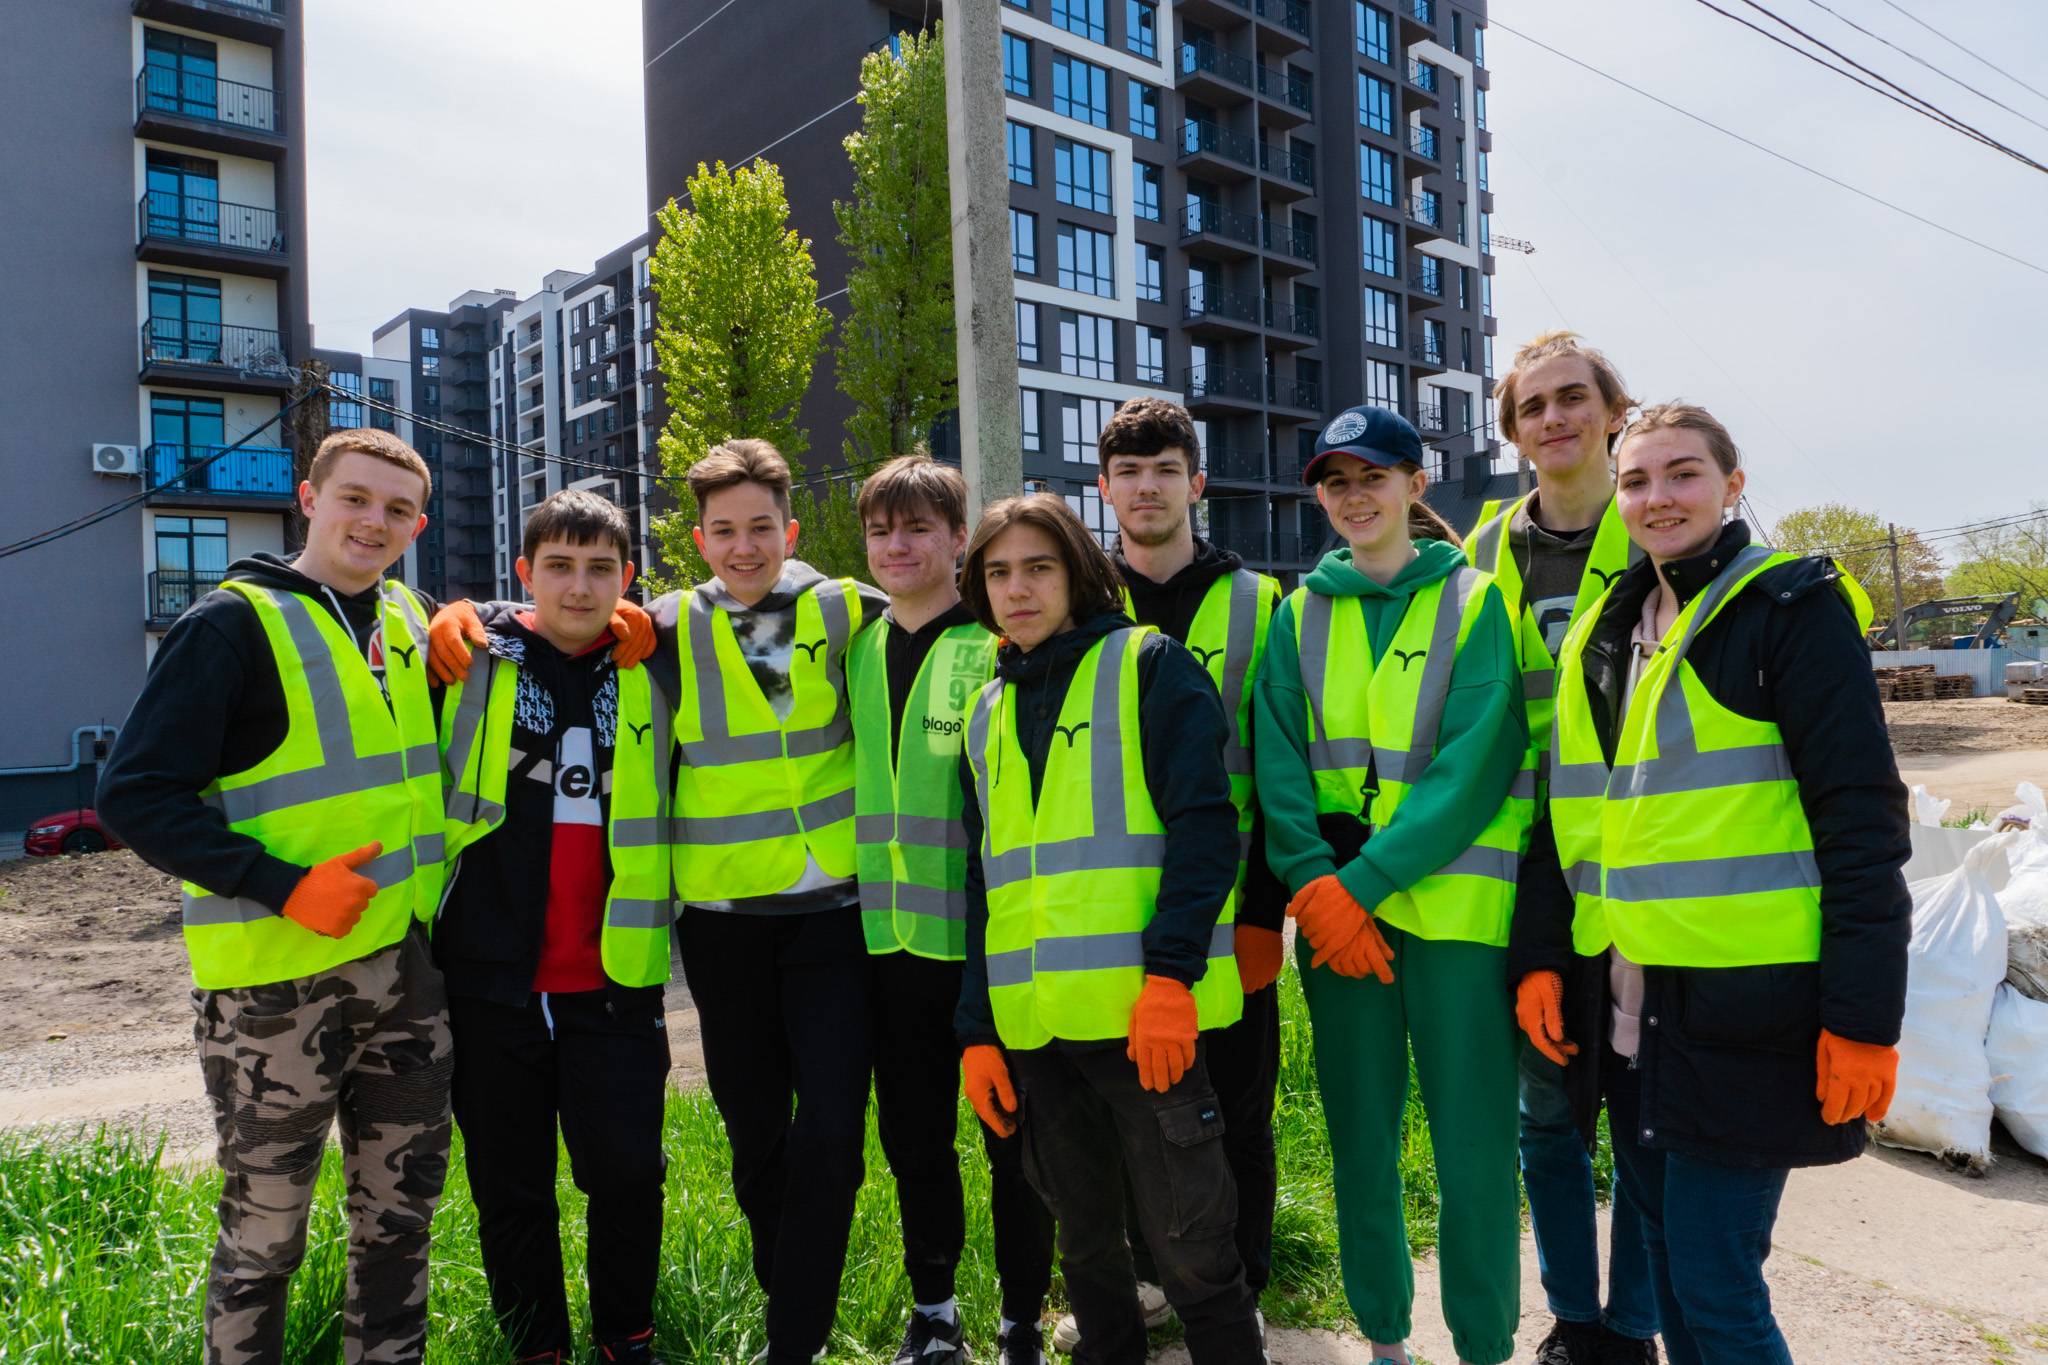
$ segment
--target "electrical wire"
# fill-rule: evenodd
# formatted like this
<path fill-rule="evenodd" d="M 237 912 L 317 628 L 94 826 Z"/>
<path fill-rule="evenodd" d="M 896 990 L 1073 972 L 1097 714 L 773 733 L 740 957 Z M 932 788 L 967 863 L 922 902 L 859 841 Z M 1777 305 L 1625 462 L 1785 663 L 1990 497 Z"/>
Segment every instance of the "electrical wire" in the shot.
<path fill-rule="evenodd" d="M 2048 93 L 2021 80 L 1981 55 L 1961 44 L 1919 18 L 1892 0 L 1880 1 L 1944 42 L 1976 60 L 2014 84 L 2044 99 L 2048 99 Z"/>
<path fill-rule="evenodd" d="M 2048 125 L 2029 116 L 1930 62 L 1919 54 L 1890 40 L 1868 28 L 1821 0 L 1807 0 L 1807 2 L 1836 18 L 1841 23 L 1899 53 L 1917 64 L 1998 108 L 2044 131 L 2048 131 Z"/>

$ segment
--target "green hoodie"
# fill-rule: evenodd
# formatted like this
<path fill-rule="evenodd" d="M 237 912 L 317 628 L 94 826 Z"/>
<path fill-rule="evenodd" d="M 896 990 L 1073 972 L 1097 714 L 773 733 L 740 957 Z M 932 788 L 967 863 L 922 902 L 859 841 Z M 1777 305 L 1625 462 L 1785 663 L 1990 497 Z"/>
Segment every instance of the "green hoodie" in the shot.
<path fill-rule="evenodd" d="M 1294 893 L 1316 878 L 1334 872 L 1349 893 L 1367 910 L 1440 868 L 1473 843 L 1504 802 L 1529 745 L 1520 669 L 1516 660 L 1513 629 L 1497 587 L 1488 584 L 1481 612 L 1455 662 L 1434 759 L 1387 826 L 1376 830 L 1359 855 L 1341 869 L 1318 829 L 1313 773 L 1308 758 L 1308 714 L 1301 674 L 1292 600 L 1284 601 L 1275 614 L 1254 698 L 1255 775 L 1271 868 Z M 1329 596 L 1361 598 L 1375 665 L 1383 658 L 1414 595 L 1466 564 L 1463 553 L 1446 541 L 1416 540 L 1417 557 L 1384 587 L 1354 568 L 1350 548 L 1329 552 L 1305 580 L 1306 589 Z M 1341 661 L 1332 660 L 1334 675 L 1342 678 Z"/>

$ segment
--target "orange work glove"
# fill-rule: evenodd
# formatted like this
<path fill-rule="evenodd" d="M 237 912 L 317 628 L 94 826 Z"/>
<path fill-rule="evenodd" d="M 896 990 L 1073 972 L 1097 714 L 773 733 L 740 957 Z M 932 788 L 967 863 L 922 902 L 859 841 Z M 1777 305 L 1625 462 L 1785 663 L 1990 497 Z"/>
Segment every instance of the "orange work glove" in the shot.
<path fill-rule="evenodd" d="M 1197 1006 L 1187 985 L 1171 978 L 1149 974 L 1132 1013 L 1126 1056 L 1137 1063 L 1141 1087 L 1163 1093 L 1177 1083 L 1194 1063 L 1198 1030 Z"/>
<path fill-rule="evenodd" d="M 1580 1051 L 1577 1044 L 1566 1040 L 1562 1017 L 1563 983 L 1561 973 L 1553 970 L 1540 970 L 1526 973 L 1517 984 L 1515 1010 L 1517 1023 L 1538 1052 L 1560 1066 Z"/>
<path fill-rule="evenodd" d="M 445 605 L 435 614 L 429 626 L 429 670 L 434 680 L 445 686 L 467 679 L 471 659 L 471 647 L 482 650 L 486 645 L 485 630 L 473 604 L 467 600 L 456 600 Z"/>
<path fill-rule="evenodd" d="M 1234 951 L 1243 994 L 1249 995 L 1270 986 L 1282 970 L 1284 952 L 1282 935 L 1279 931 L 1238 923 L 1234 928 Z"/>
<path fill-rule="evenodd" d="M 621 597 L 607 626 L 616 641 L 611 651 L 611 658 L 621 668 L 635 667 L 655 652 L 657 637 L 652 617 L 638 605 Z"/>
<path fill-rule="evenodd" d="M 382 843 L 375 842 L 316 865 L 301 879 L 282 908 L 283 915 L 311 931 L 332 938 L 343 938 L 354 928 L 379 888 L 373 879 L 355 870 L 382 854 Z"/>
<path fill-rule="evenodd" d="M 1823 1029 L 1818 1041 L 1816 1098 L 1821 1102 L 1823 1122 L 1840 1125 L 1862 1117 L 1877 1122 L 1885 1118 L 1895 1090 L 1898 1055 L 1896 1047 L 1851 1041 Z"/>
<path fill-rule="evenodd" d="M 1288 910 L 1314 950 L 1310 966 L 1330 966 L 1337 974 L 1360 979 L 1369 971 L 1385 985 L 1394 982 L 1391 961 L 1395 955 L 1371 916 L 1331 873 L 1310 881 L 1290 902 Z"/>
<path fill-rule="evenodd" d="M 1009 1138 L 1016 1132 L 1016 1096 L 1001 1049 L 992 1044 L 975 1044 L 964 1048 L 962 1059 L 964 1090 L 973 1108 L 982 1121 L 1000 1137 Z"/>

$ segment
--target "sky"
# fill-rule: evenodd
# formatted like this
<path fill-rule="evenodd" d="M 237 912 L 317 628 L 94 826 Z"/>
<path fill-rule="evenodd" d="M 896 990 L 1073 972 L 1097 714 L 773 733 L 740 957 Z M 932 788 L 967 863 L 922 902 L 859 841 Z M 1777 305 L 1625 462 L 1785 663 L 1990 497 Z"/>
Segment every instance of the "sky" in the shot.
<path fill-rule="evenodd" d="M 1766 526 L 1793 509 L 1838 500 L 1927 532 L 1988 519 L 2048 495 L 2048 463 L 2028 435 L 2043 388 L 2042 318 L 2048 317 L 2048 177 L 1836 77 L 1690 0 L 1494 0 L 1487 46 L 1495 233 L 1533 242 L 1534 255 L 1498 252 L 1496 364 L 1504 370 L 1519 339 L 1563 324 L 1605 348 L 1644 401 L 1684 398 L 1705 404 L 1730 426 L 1750 466 L 1750 501 Z M 644 207 L 638 0 L 325 0 L 307 7 L 311 309 L 320 345 L 368 350 L 371 328 L 407 306 L 438 307 L 469 287 L 531 292 L 549 269 L 580 269 L 639 231 Z M 1761 0 L 1768 8 L 1995 137 L 2047 162 L 2048 105 L 1877 0 Z M 2047 91 L 2048 7 L 2029 0 L 1896 0 L 1897 5 Z M 1828 184 L 1543 51 L 1502 24 L 1787 156 L 2042 267 L 2030 270 Z M 1832 8 L 2025 114 L 2004 111 L 1843 24 Z M 1715 2 L 1767 25 L 1744 0 Z"/>

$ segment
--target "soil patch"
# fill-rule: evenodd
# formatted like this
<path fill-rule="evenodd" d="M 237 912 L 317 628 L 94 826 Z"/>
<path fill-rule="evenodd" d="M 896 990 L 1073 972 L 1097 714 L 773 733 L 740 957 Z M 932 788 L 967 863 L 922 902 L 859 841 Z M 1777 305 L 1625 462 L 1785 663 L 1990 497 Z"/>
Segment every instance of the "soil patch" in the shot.
<path fill-rule="evenodd" d="M 1895 752 L 1905 768 L 1909 757 L 1923 755 L 1953 756 L 1968 753 L 2006 753 L 2016 750 L 2048 750 L 2048 707 L 2010 702 L 2002 697 L 1983 697 L 1963 700 L 1886 703 L 1884 709 Z"/>

